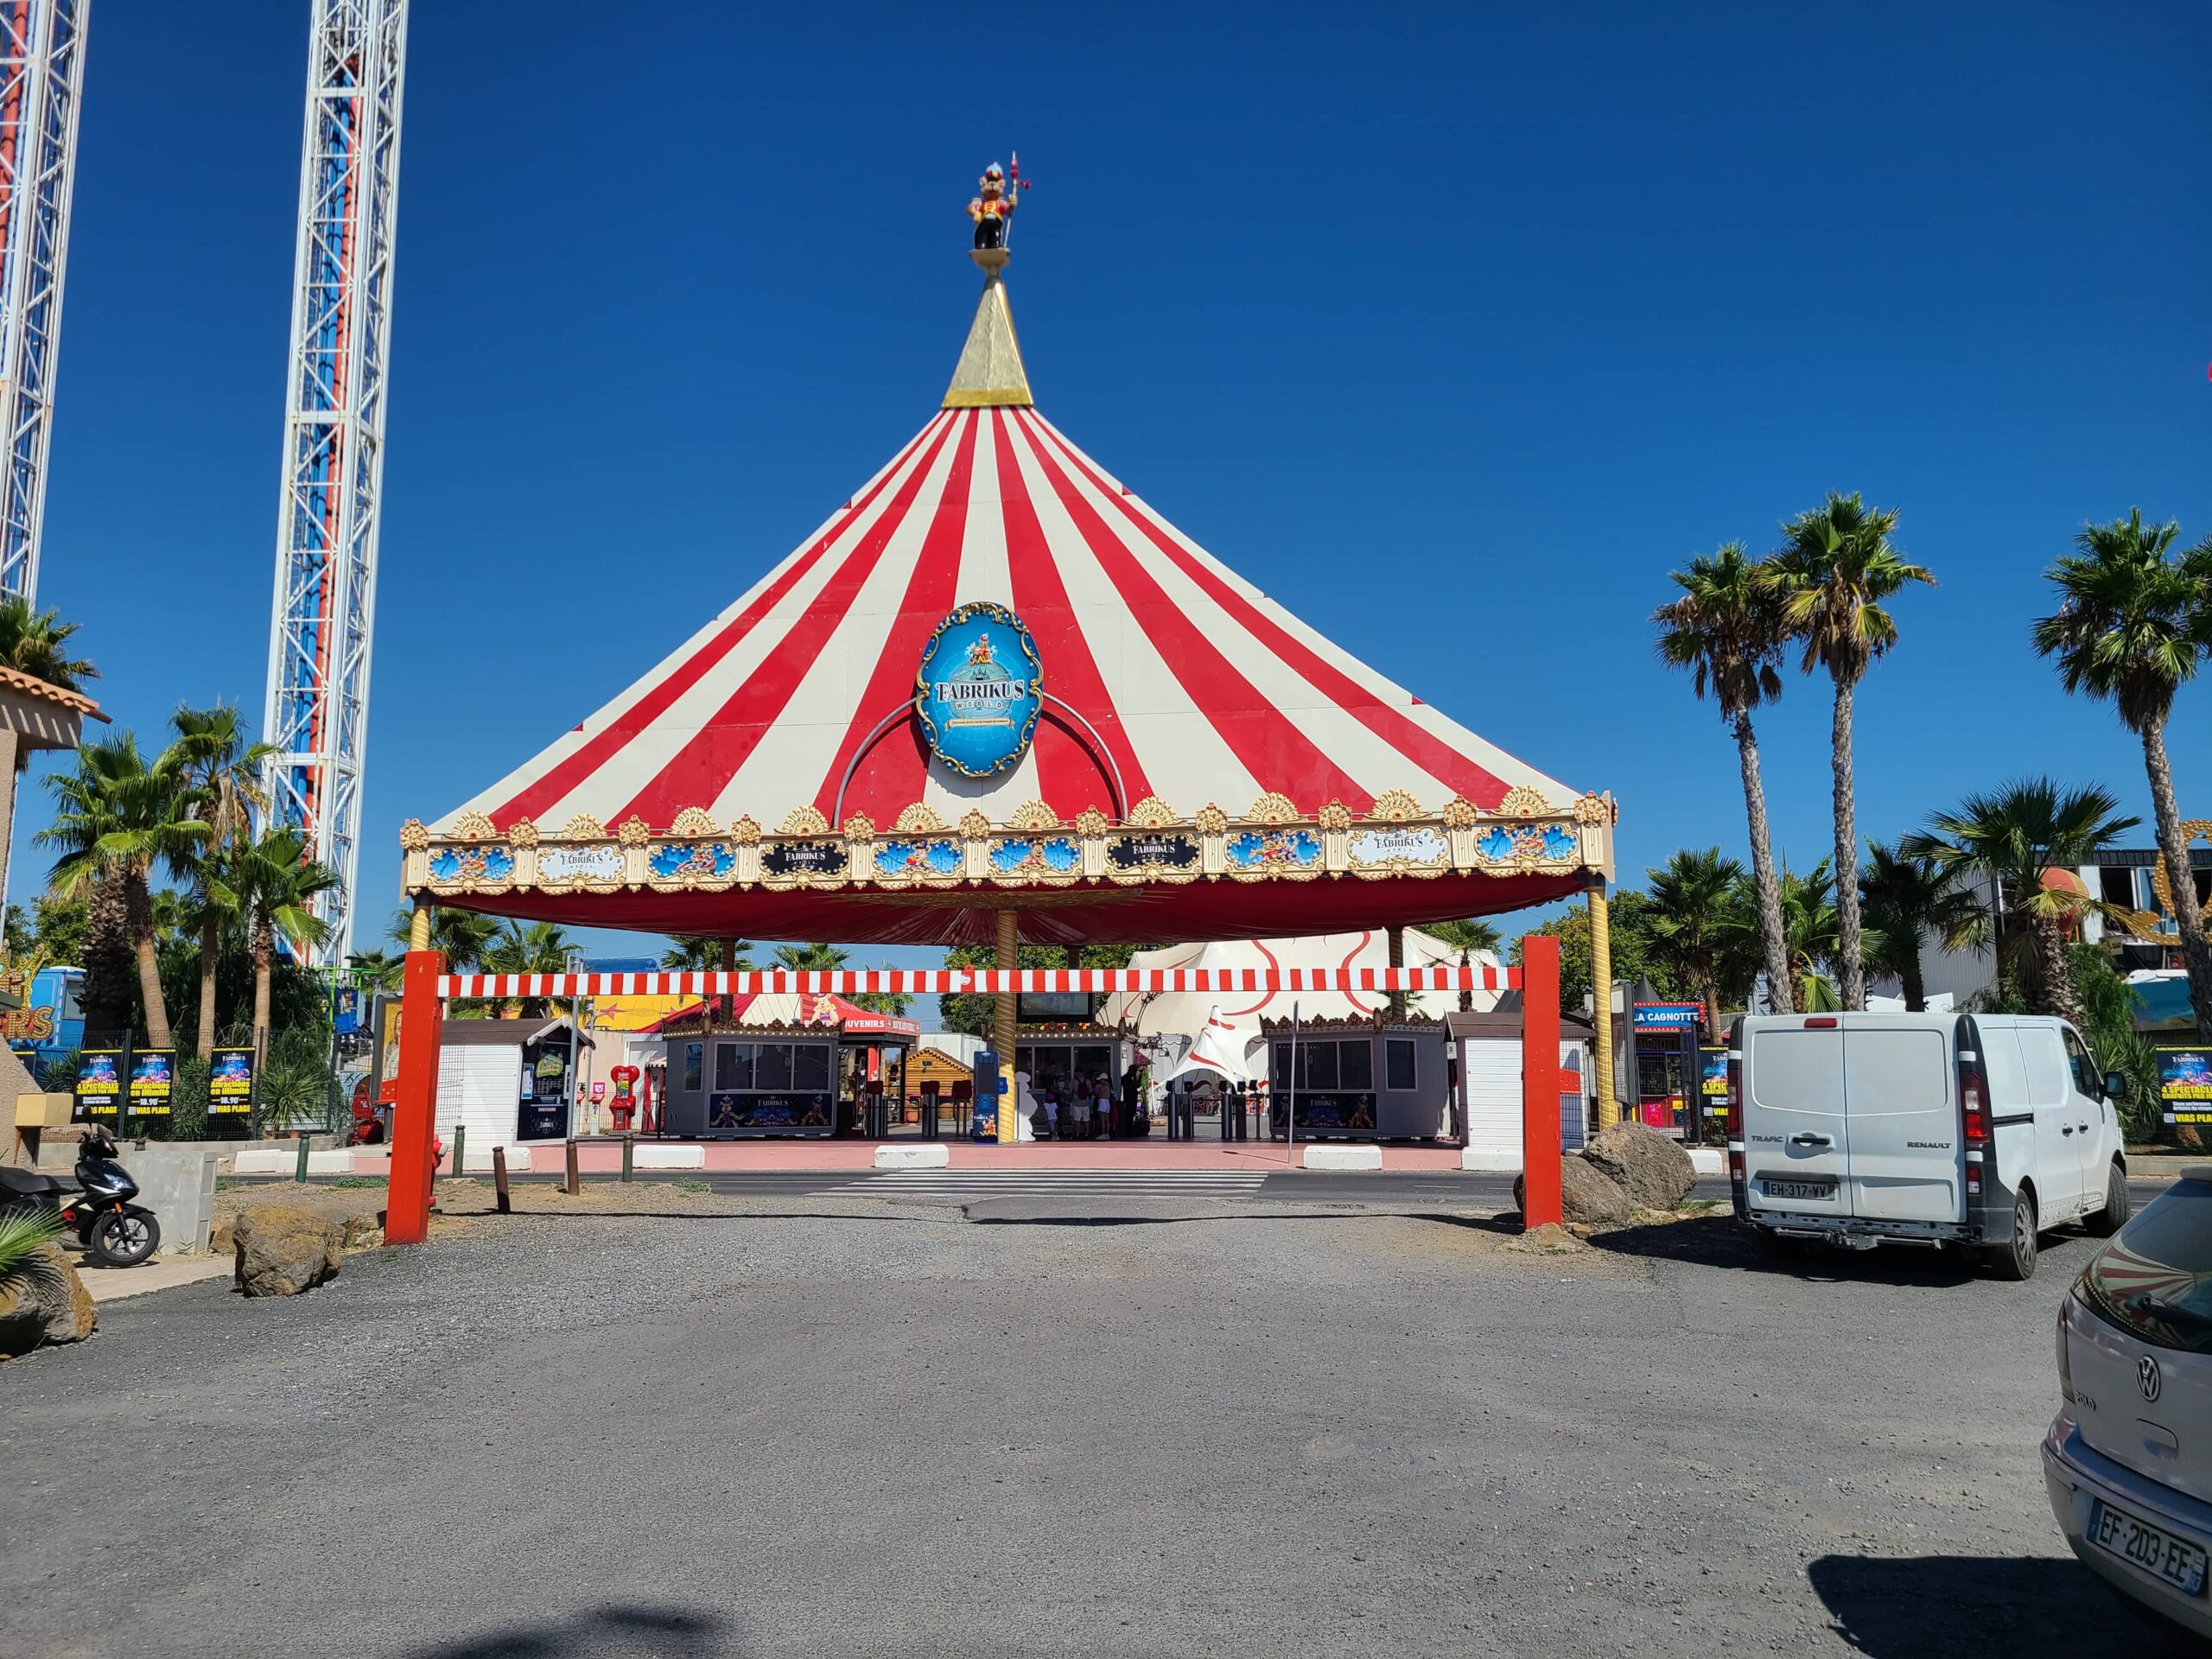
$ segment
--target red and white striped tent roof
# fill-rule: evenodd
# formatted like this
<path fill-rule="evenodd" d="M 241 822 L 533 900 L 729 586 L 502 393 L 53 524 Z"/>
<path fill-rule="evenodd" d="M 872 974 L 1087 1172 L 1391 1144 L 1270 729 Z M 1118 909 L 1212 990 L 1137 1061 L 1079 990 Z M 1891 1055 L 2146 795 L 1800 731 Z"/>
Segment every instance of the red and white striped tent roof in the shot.
<path fill-rule="evenodd" d="M 1388 791 L 1402 791 L 1433 811 L 1455 798 L 1491 810 L 1517 785 L 1565 809 L 1579 792 L 1513 758 L 1337 645 L 1198 546 L 1071 441 L 1033 407 L 1001 283 L 990 280 L 946 404 L 875 477 L 738 599 L 607 705 L 431 828 L 445 836 L 465 814 L 551 829 L 584 815 L 607 827 L 635 818 L 660 832 L 691 807 L 725 824 L 742 814 L 771 830 L 807 806 L 837 825 L 861 813 L 882 827 L 919 802 L 951 823 L 977 807 L 997 826 L 1033 800 L 1069 821 L 1090 806 L 1118 821 L 1151 796 L 1186 823 L 1211 804 L 1236 818 L 1262 797 L 1281 796 L 1309 815 L 1333 801 L 1359 814 Z M 933 764 L 910 706 L 923 645 L 950 610 L 981 600 L 1015 611 L 1038 642 L 1046 691 L 1081 719 L 1048 702 L 1029 751 L 1010 772 L 978 782 Z M 1507 909 L 1575 887 L 1555 877 L 1433 883 L 1427 903 L 1402 914 L 1381 888 L 1408 884 L 1359 882 L 1361 904 L 1313 909 L 1317 889 L 1242 889 L 1235 918 L 1137 919 L 1120 891 L 1106 925 L 1063 916 L 1027 936 L 1153 939 L 1319 931 Z M 712 894 L 731 925 L 756 936 L 924 941 L 989 934 L 906 907 L 895 925 L 867 893 Z M 700 894 L 662 920 L 647 896 L 515 894 L 482 906 L 503 912 L 705 932 Z"/>

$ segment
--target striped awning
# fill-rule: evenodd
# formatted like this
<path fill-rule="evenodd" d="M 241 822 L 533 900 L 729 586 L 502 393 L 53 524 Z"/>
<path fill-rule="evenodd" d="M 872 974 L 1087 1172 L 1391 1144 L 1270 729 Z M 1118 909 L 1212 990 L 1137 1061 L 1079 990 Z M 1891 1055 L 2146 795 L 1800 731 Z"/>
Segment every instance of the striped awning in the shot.
<path fill-rule="evenodd" d="M 1251 886 L 1240 902 L 1171 925 L 1132 916 L 1125 891 L 1078 918 L 1080 892 L 1059 894 L 1039 937 L 1175 938 L 1296 933 L 1510 908 L 1575 888 L 1610 825 L 1610 809 L 1506 753 L 1326 639 L 1188 538 L 1033 408 L 1001 284 L 989 282 L 949 404 L 814 534 L 624 693 L 429 829 L 413 826 L 424 887 L 441 899 L 510 913 L 706 931 L 684 906 L 656 904 L 656 893 L 711 896 L 756 937 L 931 939 L 985 936 L 951 894 L 890 920 L 865 884 L 798 883 L 804 904 L 769 904 L 781 867 L 744 868 L 738 849 L 775 836 L 860 838 L 859 855 L 874 861 L 893 833 L 916 838 L 901 874 L 954 891 L 1012 874 L 991 836 L 1087 823 L 1099 850 L 1091 865 L 1029 863 L 1046 876 L 1146 874 L 1105 842 L 1120 825 L 1205 836 L 1313 826 L 1300 875 L 1366 875 L 1357 902 L 1315 907 L 1319 893 Z M 968 777 L 936 758 L 915 703 L 922 655 L 952 612 L 979 601 L 1004 607 L 1033 638 L 1043 702 L 1027 750 L 995 776 Z M 1370 821 L 1473 833 L 1485 814 L 1554 821 L 1573 833 L 1542 857 L 1444 858 L 1419 869 L 1360 868 L 1326 838 Z M 661 890 L 632 874 L 684 874 L 683 859 L 544 858 L 551 844 L 710 842 L 730 836 L 728 861 L 702 854 L 691 882 Z M 1431 887 L 1409 910 L 1372 883 L 1406 874 Z M 1238 871 L 1192 856 L 1168 885 Z M 504 844 L 532 858 L 486 866 L 469 851 Z M 570 887 L 532 878 L 540 868 L 580 873 Z"/>

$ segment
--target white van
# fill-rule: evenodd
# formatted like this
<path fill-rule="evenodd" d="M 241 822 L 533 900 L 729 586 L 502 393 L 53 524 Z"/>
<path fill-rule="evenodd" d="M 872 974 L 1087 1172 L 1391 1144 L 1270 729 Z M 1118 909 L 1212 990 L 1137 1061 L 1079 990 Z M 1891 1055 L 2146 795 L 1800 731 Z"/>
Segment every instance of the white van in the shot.
<path fill-rule="evenodd" d="M 1729 1052 L 1729 1158 L 1735 1213 L 1755 1227 L 1763 1245 L 1779 1251 L 1808 1239 L 1866 1248 L 1884 1241 L 1980 1248 L 2003 1276 L 2024 1280 L 2034 1272 L 2038 1233 L 2078 1219 L 2099 1236 L 2114 1233 L 2128 1217 L 2124 1146 L 2113 1103 L 2125 1095 L 2124 1077 L 2099 1076 L 2086 1043 L 2064 1020 L 2037 1016 L 1849 1013 L 1739 1017 L 1732 1029 Z"/>

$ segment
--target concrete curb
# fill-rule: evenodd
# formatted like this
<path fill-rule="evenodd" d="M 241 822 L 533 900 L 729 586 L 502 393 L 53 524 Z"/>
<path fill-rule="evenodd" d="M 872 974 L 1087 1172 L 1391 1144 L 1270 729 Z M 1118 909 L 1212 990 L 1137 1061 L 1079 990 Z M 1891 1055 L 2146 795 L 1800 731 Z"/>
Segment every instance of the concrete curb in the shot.
<path fill-rule="evenodd" d="M 297 1149 L 243 1149 L 236 1154 L 232 1172 L 238 1174 L 292 1174 L 298 1167 Z M 354 1173 L 353 1156 L 352 1149 L 340 1148 L 308 1152 L 308 1172 L 310 1175 L 344 1175 Z"/>
<path fill-rule="evenodd" d="M 1301 1162 L 1303 1167 L 1313 1170 L 1350 1171 L 1379 1171 L 1382 1167 L 1382 1151 L 1380 1146 L 1355 1144 L 1343 1145 L 1308 1144 L 1303 1150 Z"/>
<path fill-rule="evenodd" d="M 464 1173 L 491 1173 L 493 1169 L 493 1149 L 487 1148 L 480 1152 L 471 1149 L 466 1158 Z M 511 1147 L 505 1149 L 505 1163 L 510 1173 L 528 1172 L 532 1168 L 531 1148 L 522 1147 Z"/>
<path fill-rule="evenodd" d="M 633 1148 L 633 1167 L 642 1169 L 703 1169 L 705 1166 L 705 1153 L 702 1146 L 638 1146 Z"/>
<path fill-rule="evenodd" d="M 1461 1151 L 1459 1166 L 1462 1171 L 1518 1174 L 1522 1169 L 1522 1158 L 1521 1153 L 1468 1148 Z"/>
<path fill-rule="evenodd" d="M 939 1142 L 912 1146 L 879 1145 L 874 1150 L 874 1166 L 878 1169 L 914 1169 L 950 1167 L 950 1149 Z"/>

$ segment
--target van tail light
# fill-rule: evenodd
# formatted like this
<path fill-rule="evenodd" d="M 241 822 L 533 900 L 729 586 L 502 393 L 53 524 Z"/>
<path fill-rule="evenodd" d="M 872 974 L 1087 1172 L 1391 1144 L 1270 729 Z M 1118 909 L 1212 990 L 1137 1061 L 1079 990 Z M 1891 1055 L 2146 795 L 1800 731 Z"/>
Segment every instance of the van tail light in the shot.
<path fill-rule="evenodd" d="M 2058 1312 L 2056 1324 L 2056 1358 L 2063 1401 L 2069 1405 L 2074 1403 L 2074 1392 L 2071 1381 L 2067 1313 L 2067 1302 L 2063 1300 Z"/>
<path fill-rule="evenodd" d="M 1803 1021 L 1805 1029 L 1835 1029 L 1839 1027 L 1839 1020 L 1834 1016 L 1808 1017 Z"/>
<path fill-rule="evenodd" d="M 1726 1127 L 1731 1183 L 1739 1186 L 1747 1185 L 1747 1172 L 1744 1147 L 1743 1063 L 1741 1048 L 1731 1049 L 1727 1060 Z"/>
<path fill-rule="evenodd" d="M 1984 1172 L 1993 1144 L 1987 1083 L 1977 1050 L 1961 1049 L 1958 1059 L 1958 1090 L 1961 1119 L 1961 1138 L 1964 1154 L 1966 1194 L 1970 1198 L 1980 1198 L 1983 1192 Z"/>

